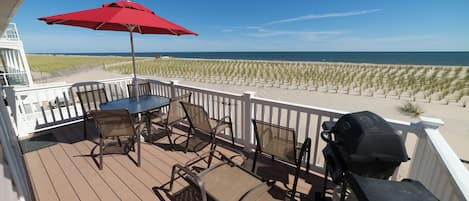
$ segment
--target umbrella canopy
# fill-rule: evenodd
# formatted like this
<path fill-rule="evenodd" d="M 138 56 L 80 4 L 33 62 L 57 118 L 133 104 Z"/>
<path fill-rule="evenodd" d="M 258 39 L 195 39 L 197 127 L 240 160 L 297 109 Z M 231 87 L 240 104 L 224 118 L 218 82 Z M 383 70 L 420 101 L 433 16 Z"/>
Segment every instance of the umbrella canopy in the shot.
<path fill-rule="evenodd" d="M 197 34 L 183 27 L 169 21 L 158 16 L 151 10 L 137 3 L 128 1 L 120 1 L 112 3 L 103 4 L 101 8 L 92 9 L 69 13 L 39 18 L 37 19 L 44 21 L 49 25 L 56 24 L 75 26 L 99 30 L 121 31 L 130 32 L 130 38 L 134 79 L 136 82 L 136 73 L 133 42 L 133 37 L 132 33 L 151 34 L 187 35 L 197 35 Z"/>
<path fill-rule="evenodd" d="M 102 30 L 123 31 L 127 32 L 131 31 L 143 34 L 159 34 L 182 35 L 190 34 L 197 35 L 197 34 L 187 29 L 158 16 L 151 10 L 135 2 L 124 1 L 112 2 L 114 3 L 103 4 L 101 8 L 92 9 L 69 13 L 39 18 L 37 19 L 44 21 L 48 24 L 58 24 L 83 27 L 98 30 Z"/>

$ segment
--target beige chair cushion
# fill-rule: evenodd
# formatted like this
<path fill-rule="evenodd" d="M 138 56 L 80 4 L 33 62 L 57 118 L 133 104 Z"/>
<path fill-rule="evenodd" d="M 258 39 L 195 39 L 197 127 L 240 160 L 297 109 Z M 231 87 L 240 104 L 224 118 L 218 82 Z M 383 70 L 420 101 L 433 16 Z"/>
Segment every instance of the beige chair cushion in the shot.
<path fill-rule="evenodd" d="M 228 164 L 224 164 L 217 167 L 215 167 L 209 171 L 201 173 L 200 176 L 204 184 L 207 193 L 213 197 L 218 200 L 231 201 L 237 201 L 241 199 L 244 194 L 248 192 L 255 187 L 263 183 L 261 180 L 249 174 L 243 170 L 236 166 L 232 166 Z"/>

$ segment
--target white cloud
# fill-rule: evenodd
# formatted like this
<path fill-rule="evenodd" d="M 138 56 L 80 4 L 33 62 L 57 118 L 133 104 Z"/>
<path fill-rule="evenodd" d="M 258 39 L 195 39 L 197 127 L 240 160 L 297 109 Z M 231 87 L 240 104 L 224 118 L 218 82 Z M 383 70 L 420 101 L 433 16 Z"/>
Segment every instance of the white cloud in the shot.
<path fill-rule="evenodd" d="M 255 33 L 251 33 L 243 34 L 244 35 L 256 37 L 263 37 L 282 36 L 302 36 L 304 37 L 309 36 L 317 38 L 320 37 L 330 36 L 334 36 L 342 34 L 344 32 L 338 31 L 291 31 L 271 30 L 264 30 Z"/>
<path fill-rule="evenodd" d="M 327 18 L 344 17 L 363 15 L 367 14 L 381 11 L 381 9 L 371 9 L 369 10 L 354 11 L 348 12 L 335 13 L 317 14 L 313 14 L 307 15 L 291 18 L 283 19 L 269 22 L 264 25 L 272 25 L 276 24 L 294 22 L 298 21 L 311 20 Z"/>

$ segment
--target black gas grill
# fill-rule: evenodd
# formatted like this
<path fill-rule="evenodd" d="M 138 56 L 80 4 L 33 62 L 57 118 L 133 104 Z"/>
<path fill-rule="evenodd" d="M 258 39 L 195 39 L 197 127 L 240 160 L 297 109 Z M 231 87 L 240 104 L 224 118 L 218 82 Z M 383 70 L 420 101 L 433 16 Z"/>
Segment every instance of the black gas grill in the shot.
<path fill-rule="evenodd" d="M 326 171 L 322 198 L 325 198 L 328 174 L 330 174 L 334 183 L 342 186 L 341 200 L 345 199 L 347 183 L 351 188 L 356 194 L 359 201 L 381 201 L 398 200 L 407 201 L 424 200 L 433 201 L 437 200 L 424 186 L 417 181 L 409 180 L 405 180 L 401 182 L 389 181 L 387 180 L 401 163 L 409 160 L 402 137 L 382 118 L 375 114 L 367 111 L 362 112 L 352 113 L 343 116 L 336 122 L 325 122 L 322 126 L 324 131 L 321 134 L 321 138 L 328 143 L 323 150 L 326 166 Z M 371 186 L 376 188 L 368 188 Z"/>
<path fill-rule="evenodd" d="M 401 162 L 406 162 L 408 158 L 402 138 L 384 119 L 373 113 L 366 111 L 364 112 L 352 113 L 344 115 L 336 122 L 328 122 L 322 125 L 325 131 L 322 134 L 322 138 L 328 143 L 326 147 L 323 151 L 331 171 L 335 174 L 340 174 L 344 171 L 350 171 L 358 175 L 382 179 L 386 179 L 390 177 Z"/>

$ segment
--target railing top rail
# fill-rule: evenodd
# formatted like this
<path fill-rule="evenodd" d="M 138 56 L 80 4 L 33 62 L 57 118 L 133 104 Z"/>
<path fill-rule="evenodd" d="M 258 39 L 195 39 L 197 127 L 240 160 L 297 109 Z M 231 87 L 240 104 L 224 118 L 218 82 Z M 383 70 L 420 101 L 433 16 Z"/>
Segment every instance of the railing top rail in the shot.
<path fill-rule="evenodd" d="M 335 118 L 338 118 L 343 115 L 349 113 L 349 112 L 324 108 L 313 106 L 282 101 L 275 100 L 263 98 L 255 97 L 251 100 L 255 103 L 267 103 L 274 106 L 294 109 L 300 111 L 310 110 L 311 111 L 315 113 L 321 114 L 328 115 Z M 393 126 L 398 129 L 404 130 L 418 134 L 420 134 L 421 129 L 417 126 L 414 125 L 410 122 L 403 121 L 385 118 L 385 120 Z"/>
<path fill-rule="evenodd" d="M 312 106 L 294 103 L 283 101 L 269 99 L 263 98 L 255 97 L 251 100 L 255 103 L 267 103 L 272 104 L 276 106 L 284 107 L 293 108 L 297 110 L 303 110 L 305 109 L 313 111 L 318 113 L 327 114 L 334 116 L 341 115 L 348 113 L 348 112 L 337 110 L 330 109 Z"/>
<path fill-rule="evenodd" d="M 132 78 L 130 77 L 121 77 L 123 78 L 118 78 L 108 79 L 96 81 L 85 82 L 71 83 L 56 83 L 48 85 L 43 85 L 35 86 L 24 88 L 15 88 L 14 90 L 19 93 L 25 93 L 33 91 L 51 89 L 66 88 L 74 86 L 83 86 L 91 84 L 100 83 L 110 83 L 120 81 L 130 80 Z"/>
<path fill-rule="evenodd" d="M 172 83 L 168 81 L 157 80 L 153 79 L 138 79 L 141 80 L 146 81 L 154 83 L 160 83 L 168 85 Z"/>
<path fill-rule="evenodd" d="M 240 99 L 242 96 L 241 94 L 226 92 L 210 89 L 209 89 L 198 87 L 191 86 L 187 85 L 177 84 L 177 87 L 187 89 L 200 91 L 204 91 L 209 92 L 213 94 L 221 96 L 225 96 L 236 99 Z"/>

